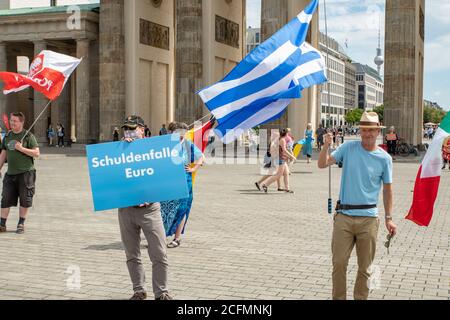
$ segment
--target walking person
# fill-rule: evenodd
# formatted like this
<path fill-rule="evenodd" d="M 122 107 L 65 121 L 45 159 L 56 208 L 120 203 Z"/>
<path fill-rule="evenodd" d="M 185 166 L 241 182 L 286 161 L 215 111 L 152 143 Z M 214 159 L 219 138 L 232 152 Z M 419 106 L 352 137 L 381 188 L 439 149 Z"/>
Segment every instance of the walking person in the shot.
<path fill-rule="evenodd" d="M 143 232 L 148 244 L 148 252 L 152 265 L 152 282 L 153 292 L 156 300 L 170 300 L 174 299 L 168 294 L 168 264 L 166 250 L 164 228 L 160 210 L 160 203 L 146 203 L 131 207 L 118 209 L 118 217 L 121 237 L 127 260 L 127 265 L 132 283 L 134 294 L 130 300 L 145 300 L 147 296 L 145 273 L 141 258 L 140 244 L 141 240 L 140 233 Z M 125 121 L 122 127 L 124 131 L 124 141 L 131 143 L 135 140 L 145 138 L 145 125 L 143 119 L 138 116 L 130 116 Z"/>
<path fill-rule="evenodd" d="M 354 300 L 368 300 L 369 290 L 370 268 L 374 260 L 376 248 L 377 236 L 380 222 L 377 205 L 381 188 L 383 185 L 383 198 L 385 214 L 384 220 L 387 231 L 393 237 L 396 233 L 397 228 L 392 219 L 393 198 L 392 189 L 392 158 L 383 150 L 377 146 L 376 142 L 382 128 L 377 113 L 371 112 L 364 112 L 360 124 L 360 132 L 362 141 L 349 141 L 336 150 L 329 156 L 328 152 L 332 141 L 332 134 L 325 135 L 324 146 L 319 156 L 318 167 L 324 169 L 340 161 L 344 161 L 339 199 L 334 217 L 334 222 L 332 244 L 332 261 L 333 265 L 332 280 L 333 284 L 332 299 L 345 300 L 347 291 L 347 266 L 352 250 L 356 246 L 358 266 L 358 271 L 354 289 Z"/>
<path fill-rule="evenodd" d="M 25 117 L 23 113 L 20 112 L 16 113 L 11 113 L 10 120 L 11 131 L 8 132 L 3 140 L 0 157 L 0 171 L 7 160 L 8 168 L 3 180 L 3 187 L 1 203 L 1 210 L 0 233 L 7 231 L 6 224 L 11 207 L 17 207 L 18 199 L 20 200 L 19 215 L 19 221 L 17 226 L 16 233 L 21 234 L 25 233 L 25 222 L 29 210 L 32 206 L 35 191 L 36 171 L 34 165 L 34 158 L 40 157 L 40 152 L 37 141 L 33 134 L 27 133 L 24 129 Z"/>
<path fill-rule="evenodd" d="M 312 124 L 310 123 L 308 123 L 304 134 L 305 136 L 305 142 L 302 149 L 302 154 L 307 157 L 307 162 L 308 164 L 311 163 L 312 153 L 313 149 L 312 151 L 313 135 Z"/>
<path fill-rule="evenodd" d="M 317 143 L 318 150 L 320 151 L 323 145 L 323 137 L 326 132 L 326 129 L 324 129 L 322 124 L 320 123 L 318 127 L 318 129 L 316 129 Z"/>
<path fill-rule="evenodd" d="M 175 248 L 181 245 L 181 235 L 184 234 L 186 224 L 188 220 L 193 201 L 193 185 L 192 174 L 196 172 L 202 164 L 204 160 L 204 156 L 200 150 L 195 145 L 195 144 L 185 138 L 188 128 L 187 124 L 179 122 L 174 122 L 168 125 L 168 133 L 171 134 L 176 132 L 180 132 L 180 145 L 181 149 L 179 153 L 184 161 L 187 182 L 189 191 L 189 195 L 187 198 L 162 202 L 161 205 L 161 211 L 163 219 L 166 237 L 174 236 L 173 240 L 166 246 L 169 248 Z"/>
<path fill-rule="evenodd" d="M 261 191 L 261 186 L 266 180 L 270 178 L 276 174 L 278 168 L 279 154 L 279 140 L 280 134 L 278 130 L 272 130 L 270 140 L 270 144 L 269 149 L 266 153 L 264 160 L 264 165 L 262 169 L 263 177 L 257 182 L 255 182 L 255 185 L 258 190 Z M 281 188 L 281 177 L 277 179 L 277 190 L 283 192 L 286 190 Z"/>
<path fill-rule="evenodd" d="M 277 171 L 275 175 L 271 177 L 261 184 L 261 187 L 266 194 L 268 191 L 268 187 L 274 182 L 283 177 L 285 187 L 284 191 L 288 193 L 294 193 L 294 191 L 290 190 L 289 181 L 289 169 L 287 163 L 287 161 L 291 159 L 294 161 L 296 160 L 294 155 L 287 150 L 287 141 L 286 143 L 287 130 L 283 129 L 280 134 L 279 143 L 279 152 L 278 167 Z"/>
<path fill-rule="evenodd" d="M 57 128 L 57 132 L 58 142 L 57 146 L 60 147 L 64 148 L 64 144 L 65 130 L 62 124 L 58 124 Z"/>

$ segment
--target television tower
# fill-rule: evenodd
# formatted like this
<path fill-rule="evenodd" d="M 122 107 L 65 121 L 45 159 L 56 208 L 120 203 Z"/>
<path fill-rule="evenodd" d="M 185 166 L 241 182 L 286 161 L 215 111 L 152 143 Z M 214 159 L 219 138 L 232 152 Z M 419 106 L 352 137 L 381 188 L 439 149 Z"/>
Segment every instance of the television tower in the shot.
<path fill-rule="evenodd" d="M 380 17 L 379 29 L 378 36 L 378 46 L 376 56 L 374 60 L 375 65 L 377 65 L 378 74 L 381 78 L 381 67 L 384 63 L 384 59 L 382 55 L 381 46 L 381 15 Z"/>

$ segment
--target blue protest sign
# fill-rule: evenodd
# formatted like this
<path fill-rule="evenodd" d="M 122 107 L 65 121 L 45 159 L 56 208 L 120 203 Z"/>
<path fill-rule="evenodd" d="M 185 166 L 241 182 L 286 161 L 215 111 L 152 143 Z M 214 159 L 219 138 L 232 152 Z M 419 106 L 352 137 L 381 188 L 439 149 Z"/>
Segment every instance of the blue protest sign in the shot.
<path fill-rule="evenodd" d="M 178 134 L 136 140 L 130 143 L 124 141 L 91 145 L 86 147 L 91 187 L 95 211 L 99 211 L 138 205 L 147 202 L 157 202 L 185 198 L 189 196 L 184 165 L 181 155 L 181 149 Z"/>

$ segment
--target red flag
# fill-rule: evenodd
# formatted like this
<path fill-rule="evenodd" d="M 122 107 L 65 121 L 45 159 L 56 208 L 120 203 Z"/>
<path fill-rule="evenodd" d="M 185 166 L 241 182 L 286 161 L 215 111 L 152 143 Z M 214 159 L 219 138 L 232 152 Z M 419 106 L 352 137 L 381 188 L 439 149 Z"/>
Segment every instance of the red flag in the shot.
<path fill-rule="evenodd" d="M 195 127 L 189 131 L 187 133 L 187 138 L 193 142 L 202 152 L 202 154 L 205 150 L 208 143 L 208 138 L 209 130 L 211 130 L 215 122 L 215 118 L 213 118 L 207 122 L 200 127 Z"/>
<path fill-rule="evenodd" d="M 32 87 L 46 96 L 49 100 L 55 100 L 61 93 L 70 75 L 82 60 L 48 50 L 44 50 L 35 58 L 30 66 L 29 74 L 25 76 L 20 74 L 8 72 L 0 72 L 0 79 L 5 83 L 3 91 L 5 95 L 13 92 L 18 92 L 30 87 Z"/>

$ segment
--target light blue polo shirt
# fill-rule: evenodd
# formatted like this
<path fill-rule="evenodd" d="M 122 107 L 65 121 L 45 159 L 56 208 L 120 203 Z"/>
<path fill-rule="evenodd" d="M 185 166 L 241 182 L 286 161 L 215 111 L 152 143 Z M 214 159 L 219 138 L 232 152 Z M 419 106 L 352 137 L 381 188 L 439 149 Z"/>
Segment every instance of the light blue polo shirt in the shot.
<path fill-rule="evenodd" d="M 340 198 L 341 204 L 352 205 L 364 205 L 377 204 L 379 199 L 379 194 L 383 183 L 388 184 L 392 184 L 392 157 L 380 147 L 375 151 L 369 152 L 362 147 L 361 141 L 347 141 L 330 155 L 338 162 L 343 162 L 343 169 L 341 181 Z M 342 210 L 343 214 L 354 216 L 378 217 L 378 208 L 371 209 Z"/>

